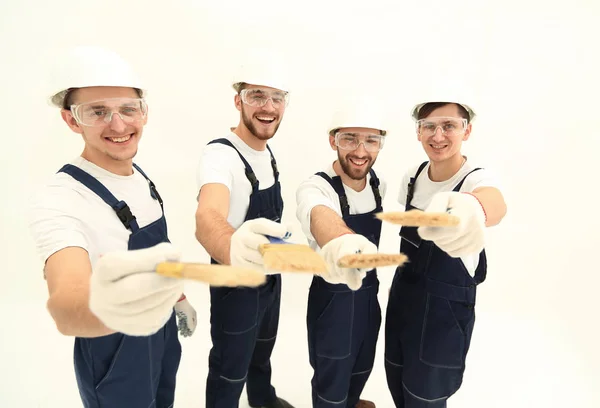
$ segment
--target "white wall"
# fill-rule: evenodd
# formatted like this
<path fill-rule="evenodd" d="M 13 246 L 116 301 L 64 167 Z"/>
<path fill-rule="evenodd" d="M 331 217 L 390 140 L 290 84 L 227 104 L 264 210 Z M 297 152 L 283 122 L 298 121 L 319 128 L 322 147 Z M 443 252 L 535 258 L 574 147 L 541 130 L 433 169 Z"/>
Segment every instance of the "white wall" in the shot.
<path fill-rule="evenodd" d="M 286 209 L 284 217 L 296 227 L 294 191 L 299 182 L 334 157 L 324 131 L 336 102 L 336 88 L 366 86 L 386 101 L 391 119 L 389 140 L 375 167 L 389 177 L 390 192 L 383 204 L 394 210 L 400 174 L 425 158 L 414 136 L 408 112 L 431 75 L 462 73 L 478 87 L 480 114 L 464 153 L 500 175 L 510 211 L 501 226 L 489 231 L 489 278 L 480 289 L 477 322 L 463 388 L 451 401 L 451 407 L 600 407 L 597 299 L 598 210 L 592 195 L 597 183 L 598 125 L 599 64 L 598 49 L 600 7 L 595 0 L 552 1 L 452 2 L 422 2 L 372 1 L 230 2 L 175 0 L 171 2 L 117 1 L 88 2 L 5 0 L 0 5 L 0 111 L 3 139 L 0 155 L 2 283 L 0 287 L 0 310 L 3 324 L 0 337 L 0 407 L 80 407 L 72 367 L 72 339 L 59 336 L 45 308 L 47 291 L 26 225 L 24 206 L 27 195 L 68 160 L 80 153 L 83 142 L 62 123 L 59 113 L 46 105 L 48 60 L 56 48 L 87 43 L 110 46 L 130 59 L 149 82 L 150 117 L 137 161 L 153 178 L 166 202 L 171 239 L 184 250 L 186 259 L 204 261 L 207 256 L 194 239 L 195 169 L 200 148 L 238 122 L 229 80 L 232 68 L 247 46 L 273 46 L 290 59 L 295 82 L 291 102 L 273 144 L 280 166 Z M 274 356 L 275 384 L 280 394 L 302 407 L 310 407 L 310 375 L 304 331 L 308 277 L 285 276 L 280 334 Z M 208 289 L 190 282 L 185 291 L 199 312 L 199 327 L 193 338 L 185 339 L 176 406 L 203 407 L 209 340 Z M 364 395 L 384 407 L 391 407 L 383 365 L 383 344 L 380 340 L 376 366 Z M 382 250 L 397 251 L 397 230 L 385 226 Z M 384 310 L 393 269 L 382 269 L 380 299 Z"/>

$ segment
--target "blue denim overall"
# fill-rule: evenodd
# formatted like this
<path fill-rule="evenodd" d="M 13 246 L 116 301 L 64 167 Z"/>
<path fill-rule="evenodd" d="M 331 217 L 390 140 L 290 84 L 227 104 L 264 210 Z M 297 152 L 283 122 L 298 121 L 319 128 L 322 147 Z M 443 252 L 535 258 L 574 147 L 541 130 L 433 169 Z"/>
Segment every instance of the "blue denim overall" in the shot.
<path fill-rule="evenodd" d="M 211 303 L 211 335 L 213 346 L 209 354 L 209 370 L 206 392 L 206 408 L 237 408 L 244 385 L 246 385 L 248 399 L 251 406 L 267 405 L 277 399 L 275 390 L 271 383 L 271 366 L 270 359 L 274 347 L 278 329 L 281 291 L 281 275 L 268 275 L 267 282 L 258 288 L 238 287 L 234 288 L 218 287 L 210 287 Z M 229 140 L 223 138 L 208 142 L 224 144 L 235 149 L 245 166 L 246 175 L 252 187 L 245 221 L 260 218 L 266 218 L 277 222 L 281 221 L 284 207 L 276 162 L 269 147 L 274 175 L 274 185 L 266 189 L 259 191 L 259 183 L 252 168 L 248 162 Z M 217 263 L 213 258 L 210 263 Z"/>
<path fill-rule="evenodd" d="M 452 258 L 431 241 L 421 240 L 415 227 L 402 227 L 400 232 L 401 240 L 400 251 L 408 256 L 409 261 L 397 269 L 392 283 L 386 315 L 385 330 L 385 365 L 388 385 L 397 408 L 437 408 L 446 407 L 446 401 L 461 387 L 465 365 L 466 356 L 469 348 L 475 320 L 476 286 L 485 280 L 487 269 L 485 250 L 480 253 L 478 266 L 472 278 L 460 258 Z M 424 162 L 409 182 L 406 203 L 406 211 L 416 208 L 411 203 L 417 178 L 428 162 Z M 458 193 L 469 172 L 452 190 Z"/>
<path fill-rule="evenodd" d="M 381 322 L 381 309 L 377 298 L 379 286 L 376 269 L 368 271 L 359 290 L 353 291 L 345 284 L 331 284 L 318 276 L 314 276 L 309 292 L 307 322 L 310 363 L 314 370 L 312 381 L 312 392 L 313 408 L 345 407 L 355 407 L 370 375 L 374 363 L 376 348 Z M 343 219 L 348 227 L 356 233 L 364 236 L 378 247 L 382 223 L 373 214 L 382 211 L 378 177 L 371 168 L 371 186 L 377 206 L 373 211 L 362 214 L 350 215 L 349 205 L 340 176 L 330 177 L 322 172 L 316 174 L 327 180 L 338 195 Z"/>
<path fill-rule="evenodd" d="M 74 352 L 75 371 L 80 394 L 85 408 L 168 408 L 173 406 L 177 373 L 181 356 L 181 347 L 178 337 L 175 312 L 168 321 L 156 334 L 148 336 L 130 336 L 120 333 L 94 338 L 76 338 Z M 148 248 L 163 242 L 169 242 L 164 214 L 159 219 L 141 229 L 126 203 L 117 199 L 97 179 L 78 167 L 68 164 L 58 170 L 71 176 L 96 194 L 111 207 L 125 227 L 131 231 L 128 243 L 128 250 Z M 137 165 L 133 164 L 134 168 L 142 174 L 148 181 L 151 196 L 163 206 L 163 202 L 153 183 Z"/>

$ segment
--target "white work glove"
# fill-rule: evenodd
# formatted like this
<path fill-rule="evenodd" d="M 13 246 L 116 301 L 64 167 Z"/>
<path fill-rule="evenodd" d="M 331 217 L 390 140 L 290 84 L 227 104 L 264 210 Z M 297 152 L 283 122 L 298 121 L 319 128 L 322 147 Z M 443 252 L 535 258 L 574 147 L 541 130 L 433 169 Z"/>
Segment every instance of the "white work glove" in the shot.
<path fill-rule="evenodd" d="M 322 247 L 320 252 L 327 263 L 329 268 L 328 276 L 322 276 L 327 282 L 335 284 L 340 283 L 345 283 L 351 290 L 358 290 L 362 285 L 362 281 L 366 274 L 371 268 L 342 268 L 336 265 L 338 261 L 342 256 L 360 253 L 367 254 L 376 254 L 378 251 L 376 246 L 362 235 L 354 234 L 345 234 L 330 241 Z"/>
<path fill-rule="evenodd" d="M 291 235 L 285 226 L 274 221 L 264 218 L 256 218 L 258 219 L 249 220 L 243 223 L 234 233 L 231 238 L 230 249 L 230 262 L 231 266 L 249 267 L 257 269 L 264 272 L 264 265 L 262 256 L 259 251 L 260 244 L 269 244 L 269 239 L 265 236 L 267 235 L 282 239 L 286 239 Z"/>
<path fill-rule="evenodd" d="M 177 316 L 178 322 L 177 326 L 180 334 L 184 337 L 189 337 L 194 333 L 197 323 L 197 315 L 196 311 L 191 304 L 187 299 L 185 295 L 182 295 L 180 299 L 175 306 L 175 311 Z"/>
<path fill-rule="evenodd" d="M 418 227 L 418 233 L 422 239 L 433 241 L 442 250 L 452 257 L 457 258 L 470 255 L 477 254 L 483 250 L 485 245 L 485 228 L 486 215 L 478 199 L 470 194 L 457 192 L 446 192 L 435 194 L 425 212 L 446 212 L 460 218 L 460 224 L 454 227 Z"/>
<path fill-rule="evenodd" d="M 110 329 L 132 336 L 147 336 L 155 333 L 163 327 L 172 315 L 174 307 L 183 292 L 184 285 L 183 280 L 165 277 L 157 274 L 155 270 L 157 264 L 166 261 L 178 262 L 181 254 L 169 243 L 161 243 L 153 247 L 136 250 L 111 252 L 104 255 L 96 262 L 90 281 L 90 293 L 89 306 L 91 311 Z"/>

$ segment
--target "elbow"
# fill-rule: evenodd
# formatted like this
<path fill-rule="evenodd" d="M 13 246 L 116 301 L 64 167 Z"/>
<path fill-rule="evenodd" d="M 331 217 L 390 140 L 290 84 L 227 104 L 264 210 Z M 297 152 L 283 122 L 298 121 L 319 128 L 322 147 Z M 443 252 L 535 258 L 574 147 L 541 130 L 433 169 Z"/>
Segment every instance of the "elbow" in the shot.
<path fill-rule="evenodd" d="M 206 211 L 201 212 L 198 208 L 195 215 L 196 221 L 195 237 L 198 242 L 202 243 L 203 234 L 202 233 L 205 228 L 204 227 L 205 223 L 204 218 Z"/>
<path fill-rule="evenodd" d="M 65 314 L 57 304 L 56 299 L 51 297 L 47 303 L 47 309 L 54 322 L 57 329 L 59 333 L 65 336 L 74 336 L 74 334 L 72 333 L 70 325 L 67 323 L 67 319 L 65 318 Z"/>

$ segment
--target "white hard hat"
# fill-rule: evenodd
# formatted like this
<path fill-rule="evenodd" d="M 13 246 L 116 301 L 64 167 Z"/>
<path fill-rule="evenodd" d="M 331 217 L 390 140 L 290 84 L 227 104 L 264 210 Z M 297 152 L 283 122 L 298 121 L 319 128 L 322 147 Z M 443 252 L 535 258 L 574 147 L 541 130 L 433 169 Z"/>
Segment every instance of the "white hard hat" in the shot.
<path fill-rule="evenodd" d="M 344 107 L 339 109 L 334 113 L 328 132 L 331 135 L 339 129 L 356 127 L 361 128 L 368 128 L 380 130 L 382 135 L 387 135 L 387 130 L 384 121 L 384 114 L 379 105 L 371 100 L 366 99 L 359 102 L 345 100 Z"/>
<path fill-rule="evenodd" d="M 119 55 L 112 51 L 93 46 L 79 46 L 70 50 L 65 57 L 57 61 L 53 78 L 53 91 L 50 96 L 50 103 L 62 108 L 65 97 L 69 89 L 86 87 L 99 86 L 129 87 L 141 90 L 142 98 L 146 92 L 140 79 L 129 64 Z"/>
<path fill-rule="evenodd" d="M 248 84 L 273 88 L 289 92 L 289 85 L 287 79 L 287 69 L 280 57 L 270 52 L 262 50 L 260 51 L 252 50 L 251 56 L 245 59 L 245 62 L 238 67 L 232 82 L 232 86 L 235 91 L 240 92 L 242 84 Z"/>
<path fill-rule="evenodd" d="M 470 85 L 450 80 L 441 80 L 436 83 L 430 83 L 429 89 L 419 103 L 414 106 L 411 112 L 412 117 L 416 122 L 419 112 L 424 105 L 428 103 L 434 103 L 438 102 L 443 103 L 454 103 L 463 107 L 468 113 L 470 122 L 474 120 L 476 116 L 473 106 L 474 96 Z"/>

